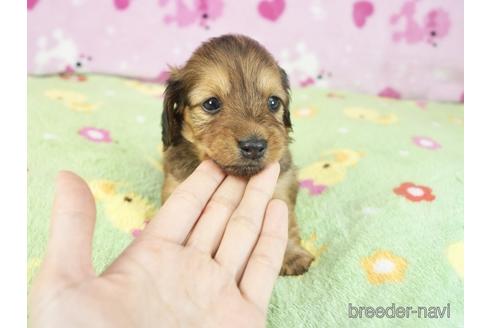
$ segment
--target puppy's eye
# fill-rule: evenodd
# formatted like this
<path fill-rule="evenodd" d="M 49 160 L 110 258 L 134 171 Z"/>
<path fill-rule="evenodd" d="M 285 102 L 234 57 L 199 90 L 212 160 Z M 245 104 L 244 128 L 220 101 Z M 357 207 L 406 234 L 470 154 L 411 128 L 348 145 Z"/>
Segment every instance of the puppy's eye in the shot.
<path fill-rule="evenodd" d="M 209 113 L 214 113 L 218 112 L 221 106 L 221 105 L 220 101 L 216 98 L 214 97 L 212 97 L 203 102 L 202 106 L 205 111 Z"/>
<path fill-rule="evenodd" d="M 279 98 L 275 96 L 272 96 L 268 98 L 268 107 L 270 111 L 275 112 L 278 110 L 281 104 L 281 100 Z"/>

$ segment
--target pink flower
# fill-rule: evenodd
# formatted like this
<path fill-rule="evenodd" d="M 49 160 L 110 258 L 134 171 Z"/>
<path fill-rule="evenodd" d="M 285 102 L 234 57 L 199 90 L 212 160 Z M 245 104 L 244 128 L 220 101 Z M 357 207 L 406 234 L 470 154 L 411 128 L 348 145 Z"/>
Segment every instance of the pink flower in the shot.
<path fill-rule="evenodd" d="M 299 184 L 300 188 L 304 188 L 308 190 L 310 195 L 316 196 L 321 194 L 325 191 L 327 186 L 320 184 L 315 184 L 313 180 L 311 179 L 307 179 L 305 180 L 299 181 Z"/>
<path fill-rule="evenodd" d="M 93 142 L 99 143 L 101 142 L 110 143 L 112 140 L 110 136 L 110 132 L 106 130 L 90 127 L 84 127 L 78 131 L 78 134 Z"/>
<path fill-rule="evenodd" d="M 432 139 L 428 137 L 418 136 L 416 136 L 412 138 L 413 143 L 418 146 L 422 148 L 425 148 L 431 150 L 436 150 L 442 147 L 439 143 Z"/>

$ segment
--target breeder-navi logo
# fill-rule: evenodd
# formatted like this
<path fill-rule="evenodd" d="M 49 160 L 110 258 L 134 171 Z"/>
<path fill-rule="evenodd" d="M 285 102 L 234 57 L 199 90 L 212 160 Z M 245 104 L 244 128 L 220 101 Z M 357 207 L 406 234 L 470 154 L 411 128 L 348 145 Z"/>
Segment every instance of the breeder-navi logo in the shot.
<path fill-rule="evenodd" d="M 445 306 L 419 306 L 415 307 L 411 306 L 397 306 L 393 303 L 387 307 L 379 306 L 375 307 L 371 306 L 355 306 L 350 303 L 348 305 L 348 317 L 352 319 L 363 318 L 408 318 L 412 317 L 438 319 L 445 318 L 450 318 L 450 302 Z"/>

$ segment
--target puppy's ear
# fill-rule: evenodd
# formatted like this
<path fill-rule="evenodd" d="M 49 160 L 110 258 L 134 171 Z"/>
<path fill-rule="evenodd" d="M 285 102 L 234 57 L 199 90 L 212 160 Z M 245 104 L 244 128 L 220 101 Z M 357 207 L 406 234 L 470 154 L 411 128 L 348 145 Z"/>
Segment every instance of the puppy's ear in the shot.
<path fill-rule="evenodd" d="M 162 128 L 162 139 L 165 150 L 171 145 L 177 144 L 182 137 L 181 135 L 181 131 L 183 119 L 183 112 L 185 104 L 185 91 L 183 82 L 175 77 L 174 73 L 168 81 L 167 86 L 165 90 L 165 94 L 163 106 L 163 111 L 161 120 Z"/>
<path fill-rule="evenodd" d="M 289 108 L 290 98 L 290 85 L 287 73 L 286 74 L 285 70 L 280 67 L 279 67 L 281 78 L 282 86 L 285 91 L 288 95 L 287 104 L 286 102 L 283 114 L 283 122 L 286 128 L 291 129 L 292 129 L 292 124 L 290 118 L 290 112 Z"/>

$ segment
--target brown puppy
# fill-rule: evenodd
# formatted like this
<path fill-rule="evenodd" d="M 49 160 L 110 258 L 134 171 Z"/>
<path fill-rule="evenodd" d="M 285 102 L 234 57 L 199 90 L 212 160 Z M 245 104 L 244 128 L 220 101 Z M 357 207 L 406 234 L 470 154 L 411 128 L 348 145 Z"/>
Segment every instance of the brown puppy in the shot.
<path fill-rule="evenodd" d="M 162 201 L 166 199 L 179 183 L 189 176 L 203 159 L 213 159 L 227 174 L 248 177 L 258 173 L 269 163 L 280 161 L 281 171 L 274 197 L 286 201 L 289 209 L 289 240 L 281 273 L 285 275 L 297 275 L 307 271 L 313 259 L 312 255 L 301 247 L 295 213 L 295 206 L 298 187 L 295 168 L 292 163 L 291 156 L 288 146 L 290 140 L 289 133 L 292 129 L 289 112 L 289 82 L 286 74 L 278 65 L 271 55 L 257 42 L 245 36 L 225 35 L 208 41 L 196 50 L 183 68 L 173 70 L 166 89 L 162 119 L 162 136 L 165 152 L 165 160 L 164 165 L 165 179 L 162 191 Z"/>

